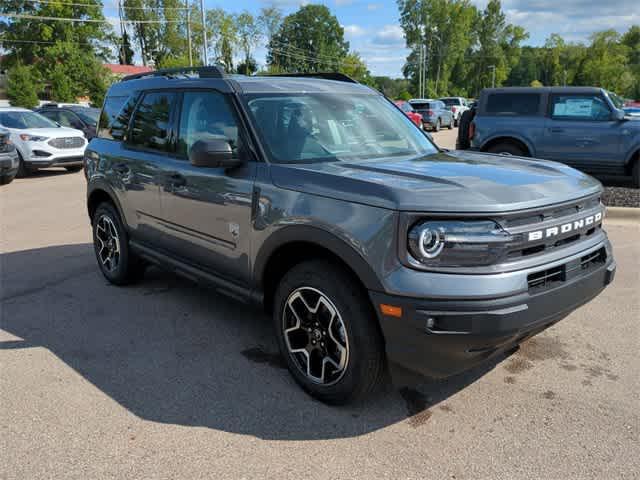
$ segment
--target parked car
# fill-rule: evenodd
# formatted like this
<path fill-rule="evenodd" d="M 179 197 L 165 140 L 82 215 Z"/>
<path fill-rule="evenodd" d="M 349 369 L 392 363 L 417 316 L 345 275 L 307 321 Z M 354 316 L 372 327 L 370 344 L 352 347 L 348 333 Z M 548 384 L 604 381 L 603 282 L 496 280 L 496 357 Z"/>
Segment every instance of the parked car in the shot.
<path fill-rule="evenodd" d="M 631 117 L 640 117 L 640 107 L 635 107 L 629 106 L 627 107 L 623 107 L 623 112 L 624 110 L 625 114 Z"/>
<path fill-rule="evenodd" d="M 0 128 L 0 185 L 4 185 L 12 182 L 16 175 L 17 174 L 19 162 L 17 153 L 15 147 L 10 139 L 10 133 L 7 129 Z"/>
<path fill-rule="evenodd" d="M 10 138 L 17 150 L 19 158 L 18 176 L 25 176 L 41 168 L 54 167 L 63 167 L 70 171 L 78 171 L 82 169 L 84 153 L 87 143 L 82 131 L 74 129 L 63 127 L 43 116 L 27 109 L 14 107 L 0 107 L 0 126 L 10 131 Z"/>
<path fill-rule="evenodd" d="M 407 102 L 402 100 L 394 102 L 405 114 L 411 121 L 419 127 L 423 129 L 422 119 L 422 115 L 416 112 L 412 106 Z"/>
<path fill-rule="evenodd" d="M 120 286 L 140 279 L 146 265 L 154 264 L 211 286 L 242 301 L 255 303 L 270 312 L 280 351 L 292 376 L 307 392 L 328 403 L 344 403 L 366 395 L 381 381 L 388 360 L 433 376 L 447 376 L 476 365 L 542 331 L 599 294 L 612 281 L 616 267 L 611 246 L 603 229 L 602 185 L 591 177 L 562 165 L 476 153 L 440 150 L 378 92 L 339 74 L 304 76 L 226 76 L 220 68 L 204 67 L 134 75 L 112 85 L 107 93 L 97 136 L 86 149 L 87 204 L 97 263 L 107 281 Z"/>
<path fill-rule="evenodd" d="M 452 112 L 446 108 L 444 103 L 438 100 L 426 99 L 413 99 L 408 101 L 416 112 L 422 115 L 423 125 L 425 129 L 430 129 L 437 132 L 442 127 L 446 126 L 450 129 L 452 129 L 454 125 L 454 118 Z"/>
<path fill-rule="evenodd" d="M 485 89 L 481 93 L 478 105 L 471 115 L 464 117 L 459 129 L 458 148 L 468 147 L 480 151 L 546 159 L 562 162 L 589 173 L 631 176 L 636 187 L 640 187 L 640 122 L 629 119 L 617 105 L 617 98 L 601 88 L 585 87 L 544 87 L 540 88 L 513 88 Z"/>
<path fill-rule="evenodd" d="M 454 117 L 454 126 L 458 126 L 459 121 L 462 115 L 465 111 L 469 109 L 468 104 L 466 99 L 461 97 L 445 97 L 438 100 L 442 101 L 445 105 L 445 107 L 451 111 Z"/>
<path fill-rule="evenodd" d="M 95 136 L 98 121 L 101 109 L 78 105 L 59 104 L 51 103 L 44 105 L 35 111 L 61 125 L 62 126 L 82 130 L 87 140 L 91 140 Z"/>

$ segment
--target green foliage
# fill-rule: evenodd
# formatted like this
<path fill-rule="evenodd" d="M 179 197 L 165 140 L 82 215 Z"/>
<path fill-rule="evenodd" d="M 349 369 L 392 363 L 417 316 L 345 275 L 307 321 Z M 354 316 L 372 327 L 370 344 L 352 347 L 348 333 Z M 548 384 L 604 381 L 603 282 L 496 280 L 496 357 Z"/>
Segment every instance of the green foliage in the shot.
<path fill-rule="evenodd" d="M 254 58 L 251 57 L 237 65 L 237 73 L 245 75 L 252 75 L 258 71 L 258 67 L 257 63 Z"/>
<path fill-rule="evenodd" d="M 530 86 L 532 87 L 539 88 L 544 86 L 543 83 L 538 80 L 534 80 L 530 82 Z"/>
<path fill-rule="evenodd" d="M 121 44 L 119 47 L 119 51 L 118 55 L 119 59 L 119 63 L 125 65 L 129 65 L 133 64 L 134 51 L 131 47 L 130 37 L 125 29 L 121 38 Z"/>
<path fill-rule="evenodd" d="M 233 60 L 235 49 L 238 44 L 238 35 L 237 24 L 234 16 L 226 12 L 220 8 L 207 11 L 206 16 L 209 30 L 207 33 L 209 45 L 207 47 L 213 47 L 214 54 L 212 62 L 221 64 L 229 73 L 234 70 L 233 65 Z"/>
<path fill-rule="evenodd" d="M 49 71 L 47 79 L 50 87 L 51 100 L 58 102 L 68 102 L 72 103 L 76 101 L 77 95 L 76 96 L 77 91 L 72 84 L 64 66 L 60 64 L 57 64 Z"/>
<path fill-rule="evenodd" d="M 343 59 L 339 67 L 339 71 L 345 74 L 361 83 L 372 86 L 375 86 L 375 82 L 370 73 L 365 62 L 358 53 L 353 52 L 346 55 Z"/>
<path fill-rule="evenodd" d="M 402 92 L 396 97 L 399 100 L 409 101 L 412 97 L 412 95 L 406 90 Z"/>
<path fill-rule="evenodd" d="M 280 27 L 270 40 L 268 47 L 267 62 L 270 67 L 275 66 L 290 72 L 301 72 L 334 71 L 342 67 L 342 63 L 349 50 L 349 44 L 344 39 L 344 31 L 337 19 L 326 6 L 310 4 L 302 7 L 296 12 L 285 17 Z"/>
<path fill-rule="evenodd" d="M 39 103 L 38 99 L 39 83 L 37 79 L 37 75 L 33 67 L 18 63 L 7 71 L 7 95 L 11 105 L 30 109 L 36 107 Z"/>

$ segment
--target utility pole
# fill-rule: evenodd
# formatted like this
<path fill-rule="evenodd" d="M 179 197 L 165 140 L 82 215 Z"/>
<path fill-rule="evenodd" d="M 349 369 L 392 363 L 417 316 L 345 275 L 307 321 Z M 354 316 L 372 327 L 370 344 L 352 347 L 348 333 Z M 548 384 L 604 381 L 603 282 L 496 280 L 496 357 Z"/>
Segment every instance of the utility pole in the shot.
<path fill-rule="evenodd" d="M 123 13 L 121 1 L 122 0 L 118 0 L 118 10 L 120 27 L 121 35 L 119 50 L 120 62 L 122 64 L 126 64 L 126 59 L 123 40 L 124 40 L 124 34 Z"/>
<path fill-rule="evenodd" d="M 419 46 L 418 71 L 419 75 L 418 84 L 419 82 L 418 98 L 422 98 L 422 78 L 423 60 L 422 62 L 423 56 L 423 46 L 421 43 Z"/>
<path fill-rule="evenodd" d="M 201 14 L 203 34 L 203 60 L 204 66 L 208 66 L 207 45 L 207 41 L 206 28 L 205 17 L 204 0 L 200 0 Z"/>
<path fill-rule="evenodd" d="M 495 88 L 495 74 L 496 66 L 494 65 L 490 65 L 489 67 L 492 71 L 492 88 Z"/>
<path fill-rule="evenodd" d="M 193 66 L 192 47 L 191 29 L 190 22 L 191 24 L 190 11 L 190 4 L 189 0 L 186 0 L 187 24 L 188 49 L 189 57 L 189 66 Z"/>
<path fill-rule="evenodd" d="M 422 59 L 423 65 L 423 81 L 422 83 L 423 87 L 423 91 L 421 95 L 421 98 L 425 98 L 425 97 L 428 92 L 427 80 L 428 76 L 428 65 L 427 61 L 428 53 L 426 46 L 423 49 L 423 55 Z"/>

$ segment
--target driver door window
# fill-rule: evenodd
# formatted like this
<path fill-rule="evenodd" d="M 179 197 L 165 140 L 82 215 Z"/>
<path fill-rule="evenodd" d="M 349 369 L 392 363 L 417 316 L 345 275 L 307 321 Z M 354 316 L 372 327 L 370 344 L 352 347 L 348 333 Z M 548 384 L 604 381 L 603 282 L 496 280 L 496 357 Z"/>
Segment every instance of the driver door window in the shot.
<path fill-rule="evenodd" d="M 238 155 L 238 128 L 236 119 L 225 98 L 221 93 L 213 92 L 184 92 L 183 97 L 182 108 L 179 126 L 179 133 L 177 149 L 180 157 L 187 158 L 190 150 L 194 143 L 200 140 L 222 139 L 229 142 L 235 155 Z"/>

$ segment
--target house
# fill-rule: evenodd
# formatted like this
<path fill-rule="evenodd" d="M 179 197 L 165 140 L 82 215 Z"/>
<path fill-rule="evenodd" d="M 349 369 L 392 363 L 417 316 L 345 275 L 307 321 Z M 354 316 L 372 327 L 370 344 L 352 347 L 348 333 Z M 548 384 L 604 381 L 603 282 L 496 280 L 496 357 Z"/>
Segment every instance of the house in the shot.
<path fill-rule="evenodd" d="M 153 68 L 146 66 L 127 65 L 115 64 L 104 64 L 104 67 L 108 69 L 115 77 L 121 78 L 128 75 L 138 74 L 153 71 Z"/>

